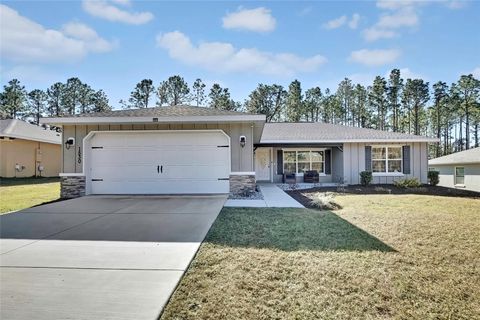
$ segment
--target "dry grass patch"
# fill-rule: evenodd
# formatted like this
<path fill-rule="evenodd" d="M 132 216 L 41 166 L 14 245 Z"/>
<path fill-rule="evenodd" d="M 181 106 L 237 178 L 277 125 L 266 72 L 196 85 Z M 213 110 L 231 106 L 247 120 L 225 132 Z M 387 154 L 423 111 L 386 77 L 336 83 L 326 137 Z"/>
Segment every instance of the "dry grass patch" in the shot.
<path fill-rule="evenodd" d="M 378 195 L 362 196 L 348 195 L 335 197 L 337 202 L 344 208 L 334 213 L 305 209 L 224 209 L 207 236 L 206 240 L 165 310 L 162 319 L 479 319 L 480 309 L 480 200 L 411 195 Z"/>

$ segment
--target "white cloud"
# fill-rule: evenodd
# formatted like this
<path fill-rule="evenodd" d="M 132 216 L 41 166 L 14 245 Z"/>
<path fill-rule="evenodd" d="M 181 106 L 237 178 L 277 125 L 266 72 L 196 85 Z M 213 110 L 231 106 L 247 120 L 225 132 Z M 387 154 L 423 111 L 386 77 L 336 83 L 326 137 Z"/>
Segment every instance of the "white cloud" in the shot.
<path fill-rule="evenodd" d="M 122 22 L 128 24 L 138 25 L 147 23 L 154 18 L 153 14 L 150 12 L 131 12 L 123 10 L 115 5 L 126 6 L 130 6 L 130 0 L 116 0 L 109 2 L 105 0 L 83 0 L 83 9 L 91 15 L 111 21 L 116 22 Z"/>
<path fill-rule="evenodd" d="M 398 29 L 405 28 L 413 28 L 419 24 L 419 17 L 417 13 L 417 7 L 425 4 L 425 1 L 394 0 L 379 0 L 376 4 L 378 8 L 389 11 L 386 13 L 384 12 L 379 18 L 378 22 L 363 31 L 364 38 L 368 41 L 375 41 L 379 39 L 386 39 L 395 37 L 399 35 Z"/>
<path fill-rule="evenodd" d="M 480 79 L 480 67 L 475 68 L 472 72 L 471 72 L 475 78 Z"/>
<path fill-rule="evenodd" d="M 349 26 L 351 29 L 355 29 L 357 28 L 361 18 L 359 14 L 358 13 L 354 13 L 356 14 L 353 14 L 352 19 L 348 22 Z"/>
<path fill-rule="evenodd" d="M 457 0 L 454 0 L 450 1 L 446 1 L 446 6 L 450 9 L 456 10 L 458 9 L 462 9 L 466 7 L 468 3 L 466 0 L 461 1 Z"/>
<path fill-rule="evenodd" d="M 376 26 L 380 28 L 384 28 L 391 29 L 403 27 L 412 27 L 417 25 L 419 21 L 418 22 L 418 17 L 415 11 L 411 8 L 406 8 L 398 11 L 394 13 L 381 16 Z"/>
<path fill-rule="evenodd" d="M 323 25 L 323 28 L 330 30 L 339 28 L 345 25 L 348 25 L 351 29 L 355 29 L 357 28 L 361 18 L 359 14 L 358 13 L 354 13 L 349 21 L 348 15 L 344 15 L 335 19 L 333 19 L 327 22 Z"/>
<path fill-rule="evenodd" d="M 44 28 L 43 26 L 21 15 L 16 11 L 5 5 L 0 5 L 0 13 L 2 32 L 0 32 L 0 52 L 2 56 L 10 60 L 25 62 L 58 62 L 60 61 L 69 62 L 81 59 L 90 52 L 105 52 L 111 50 L 113 46 L 97 35 L 95 31 L 84 25 L 76 23 L 77 27 L 71 29 L 72 33 L 68 34 L 58 30 Z M 76 29 L 77 34 L 73 35 L 74 29 Z"/>
<path fill-rule="evenodd" d="M 269 32 L 274 30 L 276 26 L 276 22 L 275 18 L 271 14 L 271 10 L 263 7 L 252 9 L 244 9 L 240 7 L 236 12 L 229 13 L 222 18 L 223 22 L 223 28 L 228 29 L 246 30 L 250 31 L 259 32 Z"/>
<path fill-rule="evenodd" d="M 218 72 L 244 72 L 283 76 L 291 76 L 297 73 L 315 71 L 323 64 L 328 60 L 320 54 L 305 58 L 289 53 L 273 53 L 261 51 L 255 48 L 235 48 L 232 44 L 223 42 L 204 42 L 194 45 L 186 35 L 178 31 L 158 35 L 156 39 L 158 46 L 166 50 L 171 58 L 186 64 Z"/>
<path fill-rule="evenodd" d="M 116 44 L 108 41 L 100 37 L 96 32 L 96 31 L 89 27 L 84 24 L 76 22 L 71 22 L 65 25 L 64 25 L 62 29 L 64 34 L 73 38 L 83 40 L 87 49 L 93 52 L 106 52 L 111 51 Z"/>
<path fill-rule="evenodd" d="M 376 4 L 377 7 L 383 9 L 395 10 L 407 7 L 413 7 L 411 6 L 419 5 L 421 1 L 405 0 L 378 0 Z"/>
<path fill-rule="evenodd" d="M 309 14 L 313 11 L 313 8 L 310 6 L 306 7 L 305 7 L 299 11 L 298 15 L 301 16 L 305 16 Z"/>
<path fill-rule="evenodd" d="M 341 17 L 331 20 L 324 24 L 324 28 L 329 30 L 338 28 L 344 25 L 347 21 L 347 16 L 345 15 L 341 16 Z"/>
<path fill-rule="evenodd" d="M 412 71 L 408 68 L 402 68 L 398 70 L 400 70 L 400 74 L 403 79 L 421 79 L 428 80 L 428 78 L 426 76 L 416 73 Z"/>
<path fill-rule="evenodd" d="M 362 49 L 355 51 L 351 52 L 349 59 L 350 61 L 362 64 L 369 66 L 379 66 L 392 63 L 396 61 L 400 57 L 401 53 L 398 49 L 390 49 L 380 50 L 382 49 L 374 50 Z"/>
<path fill-rule="evenodd" d="M 372 28 L 368 28 L 363 31 L 363 35 L 365 39 L 366 40 L 370 42 L 375 41 L 379 39 L 387 39 L 392 38 L 398 36 L 397 32 L 390 30 L 382 29 L 375 27 L 370 27 Z"/>

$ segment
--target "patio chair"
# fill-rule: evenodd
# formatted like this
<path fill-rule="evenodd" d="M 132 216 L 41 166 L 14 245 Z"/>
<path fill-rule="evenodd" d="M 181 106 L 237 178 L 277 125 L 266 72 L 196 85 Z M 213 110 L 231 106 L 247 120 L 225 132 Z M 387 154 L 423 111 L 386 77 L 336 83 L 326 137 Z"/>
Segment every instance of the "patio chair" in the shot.
<path fill-rule="evenodd" d="M 296 174 L 294 173 L 285 173 L 283 176 L 283 183 L 291 184 L 295 184 L 296 182 Z"/>
<path fill-rule="evenodd" d="M 319 174 L 316 170 L 313 170 L 309 171 L 305 171 L 304 174 L 304 182 L 307 183 L 319 183 Z"/>

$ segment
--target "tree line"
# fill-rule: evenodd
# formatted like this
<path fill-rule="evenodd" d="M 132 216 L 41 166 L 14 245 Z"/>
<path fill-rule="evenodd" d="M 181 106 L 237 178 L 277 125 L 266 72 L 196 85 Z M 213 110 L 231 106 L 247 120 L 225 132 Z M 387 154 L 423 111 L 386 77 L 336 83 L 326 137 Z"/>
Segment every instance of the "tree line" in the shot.
<path fill-rule="evenodd" d="M 18 79 L 13 79 L 4 86 L 3 90 L 0 94 L 0 117 L 3 119 L 20 119 L 28 121 L 32 123 L 39 124 L 39 119 L 45 116 L 56 117 L 81 113 L 99 112 L 107 111 L 112 109 L 107 96 L 103 90 L 96 90 L 76 77 L 68 79 L 65 83 L 59 82 L 55 83 L 46 90 L 36 89 L 28 92 Z"/>
<path fill-rule="evenodd" d="M 389 131 L 437 137 L 442 141 L 431 148 L 431 156 L 439 156 L 479 146 L 480 104 L 480 81 L 471 74 L 462 76 L 455 82 L 449 85 L 441 80 L 431 85 L 422 79 L 403 79 L 399 69 L 393 69 L 387 77 L 377 76 L 371 85 L 366 86 L 353 83 L 348 77 L 341 81 L 335 91 L 315 87 L 302 91 L 301 81 L 295 80 L 286 88 L 278 84 L 259 84 L 243 102 L 232 100 L 229 89 L 214 83 L 208 91 L 201 79 L 196 79 L 191 86 L 180 76 L 174 75 L 163 81 L 156 87 L 151 79 L 143 79 L 134 87 L 128 99 L 118 101 L 123 108 L 144 108 L 188 104 L 196 106 L 207 106 L 218 109 L 242 111 L 265 114 L 268 122 L 322 122 Z M 0 115 L 4 118 L 22 118 L 37 123 L 40 116 L 59 116 L 111 110 L 107 97 L 102 90 L 95 90 L 77 78 L 72 78 L 63 83 L 56 83 L 45 91 L 37 89 L 27 92 L 17 79 L 12 79 L 0 94 Z"/>

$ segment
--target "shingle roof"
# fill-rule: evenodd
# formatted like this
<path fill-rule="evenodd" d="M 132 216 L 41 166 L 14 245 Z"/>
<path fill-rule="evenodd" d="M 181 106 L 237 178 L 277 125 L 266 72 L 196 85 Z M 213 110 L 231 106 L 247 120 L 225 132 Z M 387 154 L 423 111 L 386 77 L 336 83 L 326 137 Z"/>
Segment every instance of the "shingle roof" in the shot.
<path fill-rule="evenodd" d="M 135 109 L 114 110 L 106 112 L 88 113 L 74 115 L 73 117 L 151 117 L 172 117 L 179 116 L 177 117 L 188 116 L 223 116 L 248 115 L 249 113 L 216 109 L 215 108 L 201 107 L 182 105 L 176 105 L 178 106 L 159 107 Z"/>
<path fill-rule="evenodd" d="M 459 152 L 444 156 L 429 160 L 429 165 L 437 165 L 458 164 L 462 164 L 475 163 L 480 164 L 480 147 L 479 147 Z"/>
<path fill-rule="evenodd" d="M 301 143 L 331 143 L 354 142 L 380 142 L 397 141 L 436 142 L 438 139 L 401 133 L 384 131 L 324 123 L 268 123 L 265 124 L 260 144 Z"/>
<path fill-rule="evenodd" d="M 6 120 L 0 120 L 0 137 L 6 137 L 50 143 L 55 144 L 61 144 L 61 134 L 55 131 L 50 130 L 34 125 L 25 122 L 20 120 L 12 119 Z"/>

